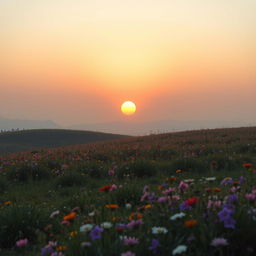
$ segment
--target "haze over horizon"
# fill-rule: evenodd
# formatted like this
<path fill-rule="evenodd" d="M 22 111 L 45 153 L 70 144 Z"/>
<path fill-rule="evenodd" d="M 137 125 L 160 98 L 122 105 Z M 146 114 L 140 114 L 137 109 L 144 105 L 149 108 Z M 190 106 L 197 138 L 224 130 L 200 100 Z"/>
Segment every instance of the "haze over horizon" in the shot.
<path fill-rule="evenodd" d="M 247 123 L 256 122 L 255 110 L 256 80 L 256 0 L 218 0 L 214 1 L 192 0 L 157 1 L 149 0 L 134 1 L 100 0 L 46 0 L 42 1 L 28 0 L 0 0 L 0 113 L 0 117 L 15 119 L 40 120 L 51 120 L 62 126 L 70 126 L 80 124 L 122 122 L 127 122 L 132 125 L 138 122 L 152 122 L 162 120 L 212 120 L 239 121 Z M 132 116 L 124 116 L 120 110 L 120 105 L 127 100 L 135 101 L 138 111 Z"/>

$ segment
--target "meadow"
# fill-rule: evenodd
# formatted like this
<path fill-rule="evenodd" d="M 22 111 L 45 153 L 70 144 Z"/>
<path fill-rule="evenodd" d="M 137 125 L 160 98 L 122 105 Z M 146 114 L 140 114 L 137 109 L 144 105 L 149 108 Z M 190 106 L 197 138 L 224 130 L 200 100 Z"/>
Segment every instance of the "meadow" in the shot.
<path fill-rule="evenodd" d="M 0 255 L 9 256 L 18 255 L 37 256 L 75 256 L 92 255 L 99 256 L 182 255 L 209 256 L 236 255 L 256 255 L 256 181 L 256 127 L 246 128 L 204 130 L 163 134 L 119 139 L 82 145 L 37 150 L 21 153 L 0 156 Z"/>

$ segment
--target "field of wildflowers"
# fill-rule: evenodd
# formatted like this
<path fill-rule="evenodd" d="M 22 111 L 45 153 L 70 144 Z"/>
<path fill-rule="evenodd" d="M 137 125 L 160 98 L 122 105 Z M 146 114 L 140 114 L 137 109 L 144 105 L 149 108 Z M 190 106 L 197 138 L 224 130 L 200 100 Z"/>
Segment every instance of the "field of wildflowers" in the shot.
<path fill-rule="evenodd" d="M 226 255 L 256 255 L 256 166 L 256 128 L 241 128 L 239 129 L 220 129 L 157 135 L 125 139 L 115 141 L 47 150 L 43 150 L 4 156 L 0 156 L 0 255 L 12 256 L 14 255 L 71 256 L 94 255 L 99 256 L 182 255 L 209 256 Z"/>

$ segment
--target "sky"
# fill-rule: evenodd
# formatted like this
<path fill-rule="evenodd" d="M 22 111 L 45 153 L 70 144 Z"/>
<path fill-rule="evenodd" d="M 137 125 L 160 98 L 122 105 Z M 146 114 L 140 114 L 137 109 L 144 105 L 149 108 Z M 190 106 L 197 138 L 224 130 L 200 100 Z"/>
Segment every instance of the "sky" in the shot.
<path fill-rule="evenodd" d="M 23 119 L 52 120 L 62 125 L 119 121 L 190 120 L 238 120 L 256 122 L 255 110 L 256 106 L 256 0 L 248 0 L 94 0 L 0 0 L 0 116 L 8 118 Z M 134 101 L 137 107 L 137 113 L 131 116 L 121 114 L 120 105 L 126 100 Z"/>

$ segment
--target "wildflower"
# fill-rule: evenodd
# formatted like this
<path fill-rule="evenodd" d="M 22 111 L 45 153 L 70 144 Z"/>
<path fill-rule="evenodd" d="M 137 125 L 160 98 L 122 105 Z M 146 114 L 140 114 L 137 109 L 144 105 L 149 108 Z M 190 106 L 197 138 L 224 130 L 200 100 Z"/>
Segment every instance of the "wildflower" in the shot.
<path fill-rule="evenodd" d="M 153 227 L 152 229 L 152 233 L 155 234 L 165 234 L 169 231 L 164 227 Z"/>
<path fill-rule="evenodd" d="M 127 224 L 127 228 L 131 229 L 136 228 L 137 228 L 143 224 L 143 223 L 142 219 L 137 219 L 139 220 L 133 220 L 129 223 Z"/>
<path fill-rule="evenodd" d="M 93 224 L 87 224 L 80 226 L 80 232 L 86 232 L 91 231 L 92 227 L 93 229 Z"/>
<path fill-rule="evenodd" d="M 225 205 L 224 205 L 222 210 L 218 213 L 218 216 L 221 222 L 223 222 L 225 228 L 235 228 L 236 221 L 233 219 L 232 215 L 234 212 L 234 210 L 229 208 Z"/>
<path fill-rule="evenodd" d="M 227 197 L 227 202 L 230 203 L 235 203 L 233 202 L 238 201 L 238 196 L 236 194 L 232 194 Z"/>
<path fill-rule="evenodd" d="M 184 171 L 180 169 L 178 169 L 177 171 L 176 169 L 176 173 L 182 173 Z"/>
<path fill-rule="evenodd" d="M 184 202 L 188 205 L 191 206 L 192 206 L 196 204 L 199 200 L 200 199 L 196 197 L 192 197 L 188 199 Z"/>
<path fill-rule="evenodd" d="M 116 230 L 117 232 L 121 232 L 125 230 L 127 227 L 127 225 L 125 224 L 117 224 L 116 226 Z"/>
<path fill-rule="evenodd" d="M 186 202 L 182 202 L 179 207 L 181 212 L 182 211 L 193 209 L 192 208 L 190 205 L 186 204 Z"/>
<path fill-rule="evenodd" d="M 179 187 L 180 190 L 183 191 L 189 187 L 189 185 L 183 181 L 181 181 L 178 187 Z"/>
<path fill-rule="evenodd" d="M 127 209 L 131 209 L 132 207 L 133 206 L 129 203 L 126 203 L 125 208 Z"/>
<path fill-rule="evenodd" d="M 116 204 L 109 204 L 105 205 L 106 208 L 114 210 L 114 209 L 118 209 L 120 207 Z"/>
<path fill-rule="evenodd" d="M 89 247 L 91 246 L 91 242 L 82 242 L 81 245 L 82 248 Z"/>
<path fill-rule="evenodd" d="M 108 175 L 111 176 L 113 176 L 115 174 L 115 170 L 112 169 L 108 171 Z"/>
<path fill-rule="evenodd" d="M 126 252 L 121 254 L 121 256 L 136 256 L 136 254 L 131 252 L 132 251 L 128 251 Z"/>
<path fill-rule="evenodd" d="M 206 177 L 205 180 L 211 182 L 211 181 L 215 181 L 216 179 L 216 177 Z"/>
<path fill-rule="evenodd" d="M 198 224 L 197 220 L 191 219 L 193 220 L 188 220 L 184 222 L 184 226 L 189 227 L 193 227 L 197 225 Z"/>
<path fill-rule="evenodd" d="M 245 163 L 244 162 L 243 167 L 248 168 L 252 167 L 252 163 Z"/>
<path fill-rule="evenodd" d="M 144 216 L 140 213 L 135 214 L 137 213 L 131 213 L 129 217 L 128 218 L 130 221 L 136 219 L 142 219 L 143 217 Z"/>
<path fill-rule="evenodd" d="M 174 192 L 175 192 L 176 188 L 171 188 L 171 187 L 161 192 L 165 195 L 168 195 Z"/>
<path fill-rule="evenodd" d="M 63 217 L 63 220 L 66 221 L 70 221 L 74 219 L 77 215 L 77 213 L 75 212 L 71 212 L 71 213 Z"/>
<path fill-rule="evenodd" d="M 112 186 L 110 185 L 106 185 L 104 186 L 100 188 L 99 187 L 99 191 L 104 192 L 108 192 L 110 190 Z"/>
<path fill-rule="evenodd" d="M 186 252 L 187 248 L 187 246 L 185 245 L 180 245 L 178 246 L 172 251 L 172 255 L 180 254 Z"/>
<path fill-rule="evenodd" d="M 54 218 L 56 216 L 60 214 L 60 212 L 61 211 L 57 210 L 55 211 L 50 214 L 50 218 Z"/>
<path fill-rule="evenodd" d="M 21 239 L 17 241 L 16 242 L 16 246 L 19 247 L 23 247 L 27 245 L 28 244 L 28 240 L 26 237 L 25 239 Z"/>
<path fill-rule="evenodd" d="M 245 182 L 245 178 L 242 176 L 240 176 L 239 179 L 239 183 L 240 185 L 244 183 Z"/>
<path fill-rule="evenodd" d="M 112 187 L 108 190 L 110 191 L 113 191 L 117 189 L 118 188 L 117 185 L 114 184 L 110 186 Z"/>
<path fill-rule="evenodd" d="M 227 177 L 225 178 L 221 181 L 221 185 L 224 185 L 233 184 L 233 179 L 231 177 Z"/>
<path fill-rule="evenodd" d="M 102 227 L 96 226 L 90 231 L 90 237 L 93 241 L 101 238 L 101 234 L 104 230 Z"/>
<path fill-rule="evenodd" d="M 132 246 L 133 245 L 139 244 L 139 240 L 137 238 L 133 237 L 123 237 L 123 240 L 122 238 L 124 245 Z"/>
<path fill-rule="evenodd" d="M 157 201 L 159 203 L 164 203 L 168 201 L 168 197 L 166 196 L 162 196 L 164 197 L 159 197 Z"/>
<path fill-rule="evenodd" d="M 216 247 L 220 246 L 224 246 L 228 245 L 228 243 L 226 239 L 224 238 L 214 238 L 211 243 L 210 245 Z"/>
<path fill-rule="evenodd" d="M 186 217 L 186 214 L 182 212 L 178 213 L 170 217 L 170 220 L 175 220 L 183 218 L 185 215 Z"/>
<path fill-rule="evenodd" d="M 153 239 L 151 240 L 151 244 L 149 248 L 149 249 L 153 254 L 157 254 L 157 251 L 160 244 L 158 240 L 157 239 Z"/>
<path fill-rule="evenodd" d="M 167 176 L 166 181 L 176 181 L 177 178 L 175 177 L 168 177 Z"/>
<path fill-rule="evenodd" d="M 102 227 L 106 229 L 109 229 L 113 226 L 112 223 L 108 222 L 104 222 L 101 224 L 101 228 Z"/>
<path fill-rule="evenodd" d="M 63 245 L 59 246 L 55 249 L 58 251 L 63 251 L 67 249 L 67 246 Z"/>
<path fill-rule="evenodd" d="M 4 202 L 4 205 L 11 205 L 13 203 L 11 201 L 8 201 Z"/>
<path fill-rule="evenodd" d="M 69 226 L 70 224 L 70 222 L 66 220 L 64 220 L 59 224 Z"/>
<path fill-rule="evenodd" d="M 77 231 L 73 231 L 69 233 L 71 237 L 73 237 L 77 236 L 78 232 Z"/>
<path fill-rule="evenodd" d="M 89 213 L 88 212 L 88 216 L 92 217 L 95 216 L 95 212 L 93 211 Z"/>

